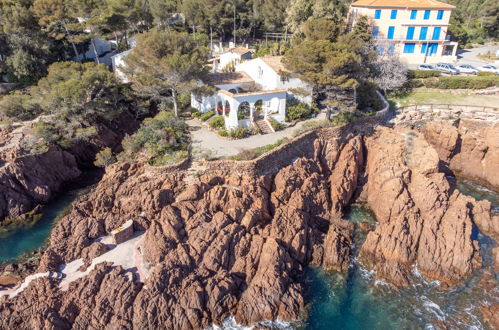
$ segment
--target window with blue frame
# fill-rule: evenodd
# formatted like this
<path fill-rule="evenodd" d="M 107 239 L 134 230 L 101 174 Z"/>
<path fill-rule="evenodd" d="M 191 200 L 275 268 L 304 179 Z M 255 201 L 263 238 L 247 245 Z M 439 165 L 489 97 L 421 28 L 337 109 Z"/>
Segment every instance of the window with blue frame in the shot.
<path fill-rule="evenodd" d="M 428 45 L 427 43 L 423 43 L 421 47 L 421 54 L 426 54 L 427 49 Z"/>
<path fill-rule="evenodd" d="M 374 38 L 375 39 L 379 38 L 378 37 L 379 31 L 379 26 L 374 26 L 372 31 L 372 35 Z"/>
<path fill-rule="evenodd" d="M 414 37 L 415 27 L 408 27 L 407 32 L 406 39 L 409 40 L 413 40 Z"/>
<path fill-rule="evenodd" d="M 411 13 L 410 18 L 411 20 L 415 20 L 417 17 L 417 10 L 412 10 Z"/>
<path fill-rule="evenodd" d="M 430 12 L 432 11 L 428 10 L 425 10 L 424 15 L 424 20 L 429 20 L 430 16 Z"/>
<path fill-rule="evenodd" d="M 426 40 L 427 37 L 428 27 L 421 27 L 419 38 L 419 40 Z"/>
<path fill-rule="evenodd" d="M 391 11 L 391 15 L 390 17 L 392 20 L 397 18 L 397 16 L 398 10 L 393 10 Z"/>
<path fill-rule="evenodd" d="M 376 46 L 376 48 L 378 56 L 382 56 L 384 52 L 384 48 L 381 46 Z"/>
<path fill-rule="evenodd" d="M 437 19 L 438 20 L 442 20 L 443 18 L 444 11 L 442 10 L 438 10 Z"/>
<path fill-rule="evenodd" d="M 440 39 L 441 27 L 435 27 L 433 31 L 432 40 L 438 40 Z"/>
<path fill-rule="evenodd" d="M 377 9 L 376 11 L 375 9 L 375 19 L 380 19 L 381 17 L 381 10 Z"/>
<path fill-rule="evenodd" d="M 394 26 L 390 26 L 388 29 L 388 31 L 387 38 L 389 39 L 393 39 L 394 37 L 395 28 Z"/>
<path fill-rule="evenodd" d="M 405 43 L 404 46 L 404 53 L 409 54 L 410 54 L 414 53 L 415 47 L 415 43 Z"/>

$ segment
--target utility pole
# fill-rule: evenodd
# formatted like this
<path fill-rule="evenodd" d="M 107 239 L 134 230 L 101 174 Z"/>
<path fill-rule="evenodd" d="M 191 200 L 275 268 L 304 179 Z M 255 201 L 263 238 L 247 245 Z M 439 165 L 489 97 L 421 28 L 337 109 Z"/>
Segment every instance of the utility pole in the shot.
<path fill-rule="evenodd" d="M 233 3 L 233 16 L 234 24 L 233 31 L 234 47 L 236 47 L 236 1 L 234 0 Z"/>
<path fill-rule="evenodd" d="M 213 34 L 211 24 L 210 26 L 210 45 L 211 55 L 213 55 Z"/>

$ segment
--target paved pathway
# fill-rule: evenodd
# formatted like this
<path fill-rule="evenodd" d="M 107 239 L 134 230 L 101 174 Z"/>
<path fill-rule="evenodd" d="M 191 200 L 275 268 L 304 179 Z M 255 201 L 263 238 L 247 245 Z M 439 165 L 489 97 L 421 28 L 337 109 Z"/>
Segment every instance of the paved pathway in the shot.
<path fill-rule="evenodd" d="M 488 64 L 493 64 L 477 57 L 478 54 L 482 53 L 486 53 L 490 51 L 494 53 L 499 49 L 499 46 L 486 46 L 482 47 L 476 48 L 458 50 L 457 57 L 458 57 L 457 64 L 470 64 L 477 67 Z"/>
<path fill-rule="evenodd" d="M 301 129 L 306 121 L 300 122 L 294 126 L 275 133 L 260 135 L 254 135 L 243 139 L 231 140 L 220 136 L 209 128 L 202 124 L 199 119 L 186 120 L 191 129 L 193 153 L 195 157 L 201 153 L 205 156 L 218 157 L 222 157 L 235 155 L 239 153 L 244 149 L 251 149 L 275 143 L 282 138 L 293 138 L 296 132 Z M 320 113 L 317 117 L 310 120 L 325 120 L 325 113 Z"/>
<path fill-rule="evenodd" d="M 48 277 L 62 274 L 62 281 L 58 284 L 62 291 L 66 291 L 69 287 L 70 283 L 87 275 L 99 264 L 105 262 L 111 262 L 115 266 L 122 266 L 124 270 L 131 274 L 127 274 L 130 281 L 132 278 L 132 272 L 136 274 L 139 281 L 143 282 L 149 274 L 142 255 L 142 245 L 145 237 L 144 232 L 136 232 L 132 238 L 125 242 L 111 248 L 111 250 L 92 260 L 91 264 L 85 271 L 79 271 L 80 267 L 84 264 L 82 259 L 78 259 L 62 266 L 61 273 L 50 272 L 33 274 L 25 278 L 23 282 L 15 288 L 0 291 L 0 297 L 7 295 L 11 298 L 16 296 L 27 288 L 33 280 L 44 277 Z M 111 242 L 111 236 L 106 236 L 99 239 L 104 244 Z"/>

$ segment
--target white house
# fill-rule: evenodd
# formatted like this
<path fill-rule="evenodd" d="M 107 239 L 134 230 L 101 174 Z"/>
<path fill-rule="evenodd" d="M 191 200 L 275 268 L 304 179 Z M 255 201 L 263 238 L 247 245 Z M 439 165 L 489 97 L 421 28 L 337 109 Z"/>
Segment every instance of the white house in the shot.
<path fill-rule="evenodd" d="M 211 73 L 202 82 L 216 87 L 217 91 L 214 95 L 205 97 L 192 94 L 191 99 L 191 106 L 203 112 L 214 110 L 224 117 L 227 130 L 239 127 L 249 127 L 256 125 L 265 130 L 270 128 L 269 118 L 273 118 L 279 122 L 284 122 L 286 115 L 286 102 L 288 98 L 296 97 L 311 105 L 311 87 L 299 79 L 290 77 L 289 73 L 281 63 L 282 57 L 263 57 L 243 62 L 236 66 L 236 72 L 220 73 Z M 308 95 L 296 94 L 297 90 L 308 93 Z"/>
<path fill-rule="evenodd" d="M 130 47 L 132 48 L 128 50 L 117 54 L 112 56 L 111 57 L 111 61 L 112 69 L 115 74 L 117 78 L 126 83 L 128 81 L 125 75 L 121 69 L 125 64 L 124 60 L 126 56 L 128 56 L 132 50 L 136 45 L 136 39 L 137 38 L 133 37 L 129 39 Z"/>
<path fill-rule="evenodd" d="M 251 51 L 247 48 L 241 46 L 237 46 L 239 47 L 232 48 L 228 50 L 220 55 L 220 60 L 218 66 L 219 70 L 224 70 L 228 65 L 232 64 L 237 65 L 245 60 L 249 60 L 253 57 Z"/>

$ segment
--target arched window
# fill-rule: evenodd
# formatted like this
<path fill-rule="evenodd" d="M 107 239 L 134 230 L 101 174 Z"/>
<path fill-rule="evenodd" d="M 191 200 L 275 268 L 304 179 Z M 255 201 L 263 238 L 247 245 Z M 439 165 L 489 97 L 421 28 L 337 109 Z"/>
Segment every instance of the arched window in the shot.
<path fill-rule="evenodd" d="M 220 100 L 217 104 L 217 112 L 219 115 L 223 115 L 224 111 L 223 106 L 223 104 Z"/>
<path fill-rule="evenodd" d="M 225 103 L 225 107 L 224 112 L 227 117 L 229 115 L 231 110 L 230 108 L 230 104 L 227 100 Z"/>
<path fill-rule="evenodd" d="M 239 105 L 238 112 L 238 120 L 249 119 L 251 115 L 251 111 L 250 104 L 247 102 L 243 102 Z"/>
<path fill-rule="evenodd" d="M 253 119 L 256 120 L 263 118 L 264 115 L 262 111 L 263 105 L 263 100 L 259 100 L 255 102 L 254 107 Z"/>

